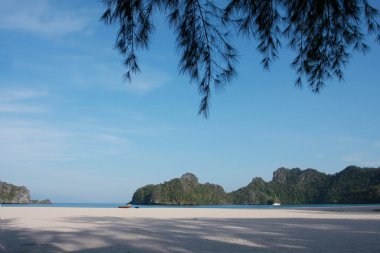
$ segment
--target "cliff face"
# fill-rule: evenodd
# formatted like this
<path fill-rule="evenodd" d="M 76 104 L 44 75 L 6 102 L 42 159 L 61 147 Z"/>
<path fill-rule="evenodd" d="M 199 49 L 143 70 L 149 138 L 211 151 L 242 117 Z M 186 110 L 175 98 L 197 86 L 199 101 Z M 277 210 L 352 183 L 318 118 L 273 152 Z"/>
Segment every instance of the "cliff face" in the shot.
<path fill-rule="evenodd" d="M 258 177 L 254 178 L 248 185 L 230 193 L 225 193 L 224 189 L 218 185 L 208 183 L 204 184 L 199 183 L 197 177 L 190 173 L 188 173 L 179 178 L 171 180 L 162 184 L 154 185 L 148 185 L 137 190 L 133 196 L 132 203 L 137 204 L 191 204 L 195 205 L 210 204 L 270 204 L 277 200 L 284 204 L 312 204 L 335 203 L 380 203 L 380 168 L 362 168 L 351 166 L 340 172 L 333 175 L 328 175 L 313 169 L 301 170 L 297 168 L 293 169 L 281 168 L 277 169 L 273 174 L 273 178 L 270 182 L 266 182 L 262 179 Z"/>
<path fill-rule="evenodd" d="M 5 203 L 26 204 L 30 203 L 30 195 L 29 191 L 26 187 L 22 186 L 17 186 L 3 182 L 0 182 L 0 203 Z"/>
<path fill-rule="evenodd" d="M 0 181 L 0 203 L 5 204 L 51 204 L 51 202 L 49 199 L 43 200 L 31 200 L 29 190 L 24 186 L 15 186 L 15 185 L 3 182 Z"/>

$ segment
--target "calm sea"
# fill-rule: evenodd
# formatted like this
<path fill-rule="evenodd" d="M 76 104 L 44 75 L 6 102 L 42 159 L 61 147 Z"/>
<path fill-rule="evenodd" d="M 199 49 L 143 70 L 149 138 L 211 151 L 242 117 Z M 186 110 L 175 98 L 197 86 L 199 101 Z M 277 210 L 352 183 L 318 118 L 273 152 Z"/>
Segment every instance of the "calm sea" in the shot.
<path fill-rule="evenodd" d="M 186 205 L 182 206 L 162 205 L 133 205 L 133 207 L 144 208 L 218 208 L 241 209 L 278 209 L 285 208 L 318 207 L 339 207 L 362 206 L 380 206 L 380 202 L 379 204 L 331 204 L 309 205 L 283 205 L 279 206 L 265 205 Z M 0 206 L 7 207 L 60 207 L 83 208 L 116 208 L 124 203 L 55 203 L 46 205 L 41 204 L 3 204 Z"/>

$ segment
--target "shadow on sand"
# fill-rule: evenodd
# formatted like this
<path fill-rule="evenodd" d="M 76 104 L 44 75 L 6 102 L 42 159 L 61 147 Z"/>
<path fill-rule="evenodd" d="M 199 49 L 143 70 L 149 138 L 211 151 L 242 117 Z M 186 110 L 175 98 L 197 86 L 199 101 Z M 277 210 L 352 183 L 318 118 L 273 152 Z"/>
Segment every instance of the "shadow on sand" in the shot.
<path fill-rule="evenodd" d="M 312 252 L 380 252 L 380 221 L 376 220 L 313 219 L 288 219 L 284 218 L 260 219 L 174 219 L 170 220 L 103 217 L 71 217 L 63 221 L 66 227 L 52 228 L 46 231 L 35 231 L 18 228 L 13 220 L 2 220 L 0 235 L 0 252 L 31 253 L 73 252 L 82 253 L 145 253 L 150 252 L 175 253 L 205 253 L 216 252 L 220 253 L 245 252 L 297 252 L 301 253 Z"/>

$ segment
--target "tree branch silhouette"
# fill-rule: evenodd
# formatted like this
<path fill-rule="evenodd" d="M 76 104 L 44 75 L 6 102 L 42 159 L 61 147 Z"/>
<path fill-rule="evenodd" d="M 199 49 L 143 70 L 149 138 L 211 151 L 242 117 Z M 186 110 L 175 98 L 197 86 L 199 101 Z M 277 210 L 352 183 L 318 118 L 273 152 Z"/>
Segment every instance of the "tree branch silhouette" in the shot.
<path fill-rule="evenodd" d="M 132 76 L 140 71 L 136 53 L 136 49 L 148 49 L 151 35 L 154 29 L 152 18 L 156 13 L 167 16 L 167 20 L 175 35 L 179 56 L 179 72 L 189 77 L 190 81 L 198 84 L 198 92 L 202 97 L 198 113 L 208 118 L 211 92 L 221 90 L 237 76 L 235 68 L 238 53 L 229 39 L 233 31 L 236 36 L 241 34 L 249 40 L 258 42 L 257 49 L 263 56 L 261 63 L 265 69 L 269 69 L 271 63 L 278 58 L 278 51 L 285 40 L 291 50 L 295 50 L 296 56 L 290 64 L 297 74 L 295 85 L 302 88 L 305 81 L 313 92 L 319 93 L 328 79 L 335 78 L 342 81 L 344 77 L 344 67 L 349 61 L 351 54 L 356 51 L 366 53 L 369 48 L 364 39 L 370 35 L 374 35 L 376 41 L 380 43 L 379 11 L 364 0 L 231 0 L 223 7 L 218 6 L 211 0 L 103 0 L 106 10 L 101 18 L 108 25 L 118 24 L 115 47 L 123 56 L 127 70 L 124 77 L 131 82 Z"/>

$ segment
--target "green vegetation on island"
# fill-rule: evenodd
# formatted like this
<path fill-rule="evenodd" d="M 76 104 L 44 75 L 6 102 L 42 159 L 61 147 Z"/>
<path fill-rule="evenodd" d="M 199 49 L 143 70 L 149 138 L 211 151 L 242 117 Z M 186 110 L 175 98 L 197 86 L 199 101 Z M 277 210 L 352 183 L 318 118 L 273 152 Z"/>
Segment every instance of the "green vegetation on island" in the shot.
<path fill-rule="evenodd" d="M 138 189 L 134 194 L 132 200 L 132 204 L 154 204 L 177 205 L 193 205 L 224 204 L 228 203 L 227 198 L 228 198 L 223 188 L 218 185 L 208 183 L 200 184 L 196 176 L 190 173 L 186 173 L 180 178 L 173 179 L 162 184 L 154 185 L 148 185 Z"/>
<path fill-rule="evenodd" d="M 33 200 L 30 198 L 30 194 L 28 189 L 24 186 L 15 186 L 15 185 L 3 182 L 0 181 L 0 203 L 3 204 L 51 204 L 51 202 L 49 199 L 43 200 Z"/>
<path fill-rule="evenodd" d="M 297 168 L 292 169 L 282 168 L 277 169 L 273 174 L 273 178 L 269 183 L 256 176 L 248 185 L 230 193 L 226 193 L 222 187 L 218 185 L 207 183 L 203 184 L 199 183 L 197 177 L 190 173 L 186 173 L 181 177 L 156 185 L 151 184 L 137 189 L 132 198 L 132 203 L 137 204 L 188 205 L 242 204 L 271 204 L 277 199 L 283 204 L 308 204 L 349 203 L 353 204 L 360 203 L 380 203 L 380 168 L 362 168 L 354 166 L 350 166 L 340 172 L 332 175 L 319 172 L 313 169 L 301 170 Z"/>

